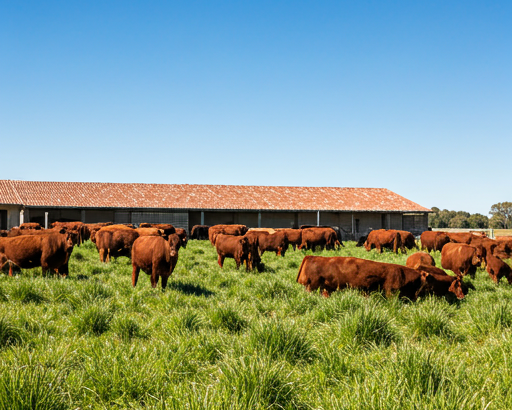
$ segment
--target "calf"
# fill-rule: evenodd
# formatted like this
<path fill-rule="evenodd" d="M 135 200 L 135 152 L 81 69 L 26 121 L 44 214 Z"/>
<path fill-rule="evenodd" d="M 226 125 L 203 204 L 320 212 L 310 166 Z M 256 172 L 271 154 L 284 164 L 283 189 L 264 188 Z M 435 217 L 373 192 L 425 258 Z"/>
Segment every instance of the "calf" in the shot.
<path fill-rule="evenodd" d="M 494 282 L 498 284 L 502 277 L 506 277 L 509 284 L 512 284 L 512 270 L 510 266 L 499 258 L 493 254 L 494 249 L 498 244 L 493 244 L 490 248 L 488 253 L 486 257 L 486 269 L 489 275 Z"/>
<path fill-rule="evenodd" d="M 160 277 L 162 289 L 166 288 L 169 276 L 172 274 L 178 260 L 178 250 L 175 242 L 170 237 L 167 242 L 162 236 L 141 236 L 134 241 L 131 251 L 132 267 L 132 286 L 135 287 L 137 283 L 140 270 L 143 270 L 146 274 L 150 275 L 151 287 L 156 288 Z M 178 236 L 174 234 L 170 236 Z"/>

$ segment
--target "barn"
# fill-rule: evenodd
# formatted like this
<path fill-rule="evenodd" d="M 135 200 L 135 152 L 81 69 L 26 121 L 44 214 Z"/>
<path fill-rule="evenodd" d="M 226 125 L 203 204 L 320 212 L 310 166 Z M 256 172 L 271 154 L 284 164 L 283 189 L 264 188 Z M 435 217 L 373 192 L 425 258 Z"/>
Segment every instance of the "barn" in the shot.
<path fill-rule="evenodd" d="M 37 222 L 44 226 L 55 221 L 81 221 L 87 223 L 106 222 L 138 224 L 142 222 L 167 223 L 190 230 L 195 225 L 212 225 L 222 223 L 244 224 L 250 227 L 299 227 L 303 225 L 327 225 L 340 227 L 345 239 L 352 239 L 373 229 L 387 228 L 408 230 L 417 234 L 427 229 L 429 209 L 421 206 L 385 188 L 301 187 L 216 185 L 164 184 L 26 181 L 14 180 L 0 180 L 0 229 L 7 229 L 25 222 Z"/>

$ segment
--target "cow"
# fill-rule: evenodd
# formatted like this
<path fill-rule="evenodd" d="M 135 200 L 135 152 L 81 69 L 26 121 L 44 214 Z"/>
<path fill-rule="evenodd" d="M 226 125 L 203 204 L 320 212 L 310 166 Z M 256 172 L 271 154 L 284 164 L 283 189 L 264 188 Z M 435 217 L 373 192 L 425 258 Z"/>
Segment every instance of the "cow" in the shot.
<path fill-rule="evenodd" d="M 421 250 L 425 250 L 425 248 L 428 252 L 435 251 L 441 251 L 444 245 L 450 242 L 450 239 L 446 232 L 424 231 L 420 236 L 421 246 Z"/>
<path fill-rule="evenodd" d="M 289 245 L 288 240 L 285 233 L 281 231 L 277 231 L 273 234 L 263 231 L 255 231 L 258 235 L 258 246 L 260 255 L 263 255 L 265 251 L 271 252 L 275 252 L 277 256 L 282 256 L 284 257 Z"/>
<path fill-rule="evenodd" d="M 428 291 L 438 296 L 447 296 L 451 293 L 455 295 L 458 299 L 463 299 L 468 291 L 468 286 L 458 278 L 447 274 L 444 270 L 431 265 L 425 265 L 419 264 L 414 269 L 424 273 L 428 273 L 425 279 L 428 285 Z M 474 290 L 474 286 L 470 287 Z"/>
<path fill-rule="evenodd" d="M 327 296 L 334 291 L 348 287 L 357 288 L 369 292 L 383 289 L 388 297 L 396 291 L 402 296 L 414 300 L 421 294 L 435 288 L 432 284 L 438 281 L 436 277 L 427 278 L 432 275 L 428 273 L 400 265 L 385 263 L 350 257 L 326 257 L 309 255 L 304 257 L 297 276 L 297 282 L 305 286 L 307 291 L 321 290 L 323 295 Z M 449 289 L 459 297 L 460 293 L 458 289 L 460 282 L 452 279 Z"/>
<path fill-rule="evenodd" d="M 79 221 L 71 222 L 62 222 L 56 221 L 58 222 L 53 222 L 50 226 L 54 229 L 59 229 L 63 228 L 67 230 L 76 231 L 78 236 L 77 246 L 79 246 L 83 243 L 90 239 L 90 231 L 88 227 L 85 223 Z"/>
<path fill-rule="evenodd" d="M 294 251 L 302 244 L 302 229 L 283 228 L 278 230 L 284 232 L 285 235 L 288 241 L 289 245 L 291 245 Z"/>
<path fill-rule="evenodd" d="M 218 234 L 216 238 L 215 245 L 218 255 L 218 263 L 221 268 L 223 267 L 224 260 L 226 257 L 234 259 L 238 270 L 240 266 L 248 257 L 248 239 L 244 236 L 237 236 L 221 234 Z M 246 269 L 248 270 L 248 265 Z"/>
<path fill-rule="evenodd" d="M 508 259 L 512 257 L 512 237 L 497 237 L 496 239 L 497 245 L 495 249 L 494 247 L 494 251 L 493 254 L 501 259 Z"/>
<path fill-rule="evenodd" d="M 22 235 L 10 238 L 8 237 L 0 238 L 0 265 L 2 268 L 9 262 L 9 276 L 12 276 L 12 266 L 14 265 L 22 269 L 30 269 L 41 265 L 44 276 L 49 270 L 53 270 L 64 276 L 69 275 L 68 265 L 68 261 L 73 249 L 74 244 L 70 233 L 58 233 L 54 233 L 39 235 Z"/>
<path fill-rule="evenodd" d="M 141 236 L 164 236 L 164 234 L 163 230 L 157 228 L 151 227 L 147 228 L 136 228 L 135 231 L 139 234 L 139 238 Z M 167 240 L 167 237 L 163 238 Z"/>
<path fill-rule="evenodd" d="M 335 232 L 332 228 L 306 228 L 302 230 L 302 241 L 299 249 L 311 250 L 315 251 L 315 248 L 319 247 L 323 250 L 324 249 L 331 250 L 336 249 L 339 247 L 344 245 L 338 241 L 337 236 Z"/>
<path fill-rule="evenodd" d="M 171 234 L 175 233 L 176 231 L 175 227 L 171 224 L 149 223 L 140 223 L 138 227 L 141 228 L 156 228 L 162 230 L 164 238 L 168 238 Z"/>
<path fill-rule="evenodd" d="M 186 248 L 188 242 L 186 230 L 182 228 L 176 228 L 175 231 L 176 234 L 180 237 L 181 241 L 181 246 L 184 248 Z"/>
<path fill-rule="evenodd" d="M 364 245 L 365 249 L 369 251 L 374 248 L 381 254 L 383 248 L 388 248 L 393 250 L 393 252 L 398 254 L 398 249 L 401 249 L 404 254 L 405 250 L 401 242 L 401 237 L 397 231 L 391 230 L 380 229 L 378 230 L 374 230 L 369 233 Z"/>
<path fill-rule="evenodd" d="M 340 242 L 341 246 L 345 246 L 342 243 L 342 235 L 341 231 L 342 231 L 339 226 L 318 225 L 317 225 L 302 225 L 299 227 L 302 231 L 303 229 L 314 228 L 328 228 L 334 230 L 334 231 L 336 235 L 336 239 Z"/>
<path fill-rule="evenodd" d="M 417 268 L 418 265 L 435 266 L 435 262 L 433 257 L 428 253 L 424 252 L 416 252 L 408 257 L 406 261 L 406 267 Z"/>
<path fill-rule="evenodd" d="M 255 268 L 260 271 L 263 267 L 261 263 L 261 260 L 259 248 L 259 242 L 260 232 L 250 229 L 244 236 L 248 241 L 248 254 L 242 257 L 242 262 L 246 264 L 246 271 L 252 270 Z"/>
<path fill-rule="evenodd" d="M 140 270 L 143 270 L 146 274 L 150 275 L 151 287 L 156 288 L 160 277 L 162 290 L 166 288 L 169 277 L 173 272 L 178 260 L 178 250 L 175 243 L 171 237 L 167 240 L 160 236 L 141 236 L 134 241 L 131 251 L 132 269 L 132 286 L 135 287 L 137 283 Z M 175 236 L 175 233 L 170 236 Z M 179 237 L 178 242 L 179 247 Z"/>
<path fill-rule="evenodd" d="M 355 246 L 358 247 L 363 247 L 368 237 L 368 235 L 364 235 L 360 237 L 359 238 Z"/>
<path fill-rule="evenodd" d="M 452 270 L 460 280 L 464 275 L 469 274 L 474 277 L 478 266 L 480 266 L 483 259 L 483 256 L 476 247 L 467 244 L 449 243 L 444 246 L 441 253 L 441 262 L 442 268 Z"/>
<path fill-rule="evenodd" d="M 205 240 L 209 239 L 208 236 L 208 229 L 211 227 L 208 225 L 194 225 L 191 230 L 190 237 L 190 239 L 199 240 Z"/>
<path fill-rule="evenodd" d="M 208 233 L 211 244 L 215 247 L 215 242 L 217 234 L 221 234 L 237 236 L 242 236 L 247 233 L 248 229 L 245 225 L 240 225 L 232 224 L 230 225 L 215 225 L 210 227 Z"/>
<path fill-rule="evenodd" d="M 23 230 L 28 229 L 32 229 L 41 230 L 42 228 L 42 226 L 38 223 L 33 222 L 30 222 L 26 223 L 22 223 L 19 227 L 19 229 Z"/>
<path fill-rule="evenodd" d="M 509 284 L 512 284 L 512 270 L 510 266 L 499 258 L 493 254 L 494 249 L 499 245 L 497 244 L 491 245 L 486 257 L 486 269 L 489 275 L 494 282 L 498 284 L 502 277 L 506 277 Z"/>
<path fill-rule="evenodd" d="M 473 234 L 468 232 L 446 232 L 449 237 L 451 242 L 454 243 L 458 243 L 465 244 L 469 245 L 473 236 Z"/>
<path fill-rule="evenodd" d="M 99 252 L 100 261 L 105 262 L 109 262 L 111 257 L 115 257 L 124 256 L 131 257 L 131 251 L 133 243 L 139 236 L 138 232 L 134 229 L 128 228 L 111 229 L 115 225 L 104 227 L 97 231 L 95 236 L 96 240 L 96 246 Z"/>
<path fill-rule="evenodd" d="M 402 230 L 398 230 L 396 231 L 400 234 L 402 245 L 406 248 L 410 250 L 414 248 L 419 249 L 414 236 L 411 232 Z"/>

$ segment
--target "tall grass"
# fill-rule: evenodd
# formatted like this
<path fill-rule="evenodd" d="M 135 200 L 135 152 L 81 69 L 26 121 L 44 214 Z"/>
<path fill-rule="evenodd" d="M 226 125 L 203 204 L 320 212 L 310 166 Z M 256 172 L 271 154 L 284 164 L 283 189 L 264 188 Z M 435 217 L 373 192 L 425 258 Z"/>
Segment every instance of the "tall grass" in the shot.
<path fill-rule="evenodd" d="M 265 267 L 261 272 L 237 270 L 232 260 L 219 268 L 215 249 L 206 241 L 190 241 L 186 249 L 180 249 L 179 261 L 166 290 L 153 289 L 144 273 L 136 288 L 131 287 L 131 262 L 124 256 L 108 264 L 101 263 L 94 245 L 89 242 L 72 252 L 69 278 L 43 277 L 40 269 L 28 270 L 12 278 L 0 273 L 0 409 L 111 409 L 365 409 L 512 409 L 512 287 L 504 282 L 496 286 L 482 269 L 471 282 L 475 287 L 462 302 L 431 296 L 412 302 L 396 296 L 386 298 L 380 293 L 366 294 L 352 288 L 334 293 L 327 299 L 318 292 L 307 293 L 295 280 L 303 257 L 313 252 L 289 251 L 284 258 L 266 252 L 261 259 Z M 325 256 L 353 256 L 405 265 L 408 254 L 366 252 L 349 241 L 341 250 L 315 252 Z M 433 254 L 439 267 L 441 254 Z"/>

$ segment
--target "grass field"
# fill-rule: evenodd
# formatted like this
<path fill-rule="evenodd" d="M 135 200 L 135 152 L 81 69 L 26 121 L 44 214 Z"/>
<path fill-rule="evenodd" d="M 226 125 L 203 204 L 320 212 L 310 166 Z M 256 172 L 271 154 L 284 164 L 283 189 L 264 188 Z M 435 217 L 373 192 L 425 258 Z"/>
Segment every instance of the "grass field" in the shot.
<path fill-rule="evenodd" d="M 386 299 L 379 293 L 368 295 L 352 290 L 336 292 L 329 298 L 307 293 L 295 280 L 304 252 L 290 250 L 284 259 L 265 252 L 262 259 L 266 266 L 263 273 L 237 271 L 233 260 L 227 260 L 223 270 L 216 264 L 216 251 L 207 241 L 190 241 L 187 249 L 180 250 L 179 262 L 166 290 L 151 289 L 148 276 L 142 273 L 136 288 L 131 288 L 131 266 L 129 258 L 121 258 L 107 265 L 100 263 L 96 249 L 90 242 L 74 250 L 70 262 L 70 278 L 42 277 L 40 269 L 26 271 L 13 278 L 0 274 L 0 409 L 333 409 L 512 409 L 512 288 L 504 281 L 497 287 L 484 271 L 479 270 L 473 283 L 475 287 L 462 302 L 430 296 L 413 303 L 396 298 Z M 361 257 L 404 265 L 407 255 L 369 253 L 350 242 L 339 251 L 325 251 L 317 254 Z"/>

